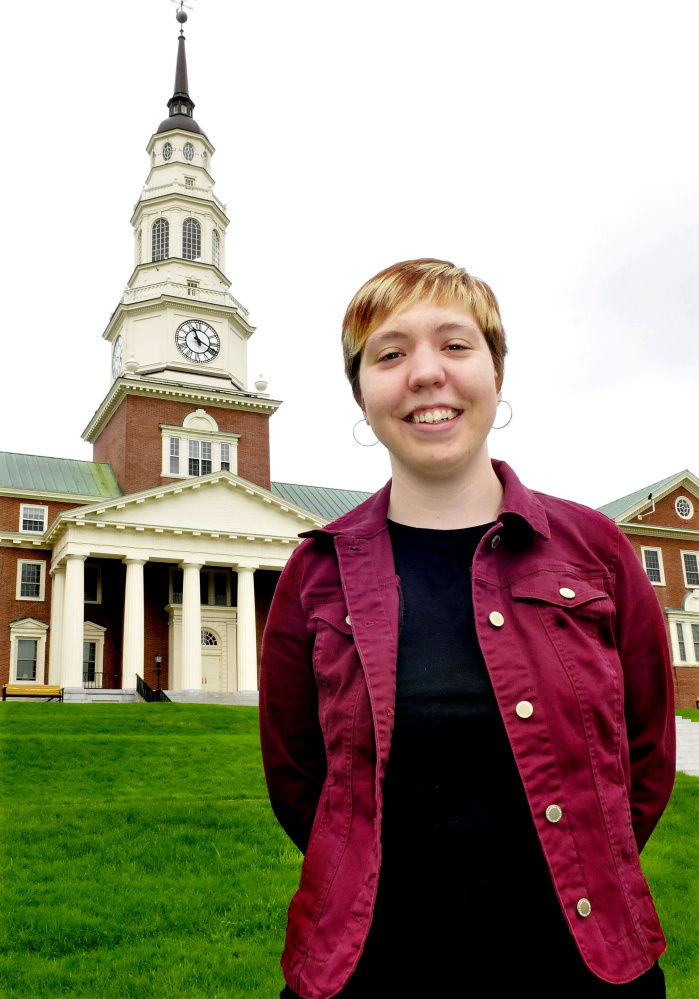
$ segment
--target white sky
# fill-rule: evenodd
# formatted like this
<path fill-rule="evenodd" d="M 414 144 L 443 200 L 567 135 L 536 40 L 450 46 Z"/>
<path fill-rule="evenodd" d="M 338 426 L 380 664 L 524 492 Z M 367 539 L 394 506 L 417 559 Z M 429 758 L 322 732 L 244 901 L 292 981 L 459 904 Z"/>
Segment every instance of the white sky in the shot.
<path fill-rule="evenodd" d="M 687 467 L 699 474 L 699 422 L 695 405 L 699 372 L 699 232 L 697 7 L 688 0 L 595 0 L 585 3 L 442 0 L 357 0 L 350 4 L 192 0 L 186 29 L 190 88 L 196 119 L 218 149 L 211 168 L 230 217 L 227 257 L 232 293 L 247 307 L 257 331 L 250 344 L 249 383 L 263 371 L 272 395 L 285 401 L 271 422 L 273 479 L 363 489 L 377 489 L 389 475 L 386 453 L 354 444 L 351 427 L 360 416 L 343 375 L 338 333 L 345 306 L 362 281 L 394 261 L 423 255 L 449 258 L 490 283 L 499 298 L 510 345 L 503 392 L 515 412 L 509 428 L 491 433 L 490 453 L 510 462 L 527 485 L 596 506 Z M 5 6 L 4 19 L 6 278 L 0 384 L 3 450 L 90 459 L 92 449 L 79 437 L 109 386 L 109 345 L 100 337 L 131 273 L 133 238 L 129 218 L 149 168 L 144 146 L 163 118 L 173 89 L 177 32 L 174 5 L 165 0 L 75 1 L 59 4 L 40 1 Z"/>

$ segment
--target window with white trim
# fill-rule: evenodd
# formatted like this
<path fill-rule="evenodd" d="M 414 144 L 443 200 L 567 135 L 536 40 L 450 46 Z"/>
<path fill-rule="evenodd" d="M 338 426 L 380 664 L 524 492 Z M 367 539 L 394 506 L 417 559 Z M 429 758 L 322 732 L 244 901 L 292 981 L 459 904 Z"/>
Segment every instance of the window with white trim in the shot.
<path fill-rule="evenodd" d="M 680 662 L 681 661 L 685 663 L 687 658 L 684 637 L 684 626 L 682 622 L 676 622 L 676 628 Z"/>
<path fill-rule="evenodd" d="M 192 177 L 185 177 L 185 186 L 189 188 L 194 188 L 194 178 Z"/>
<path fill-rule="evenodd" d="M 689 588 L 695 587 L 699 587 L 699 553 L 695 552 L 681 552 L 685 582 L 685 586 Z"/>
<path fill-rule="evenodd" d="M 187 283 L 187 294 L 191 297 L 197 297 L 197 293 L 199 285 L 198 281 L 188 280 Z"/>
<path fill-rule="evenodd" d="M 225 443 L 221 443 L 220 448 L 220 466 L 221 470 L 230 471 L 230 445 Z"/>
<path fill-rule="evenodd" d="M 192 260 L 199 260 L 201 257 L 201 227 L 198 221 L 193 218 L 188 218 L 183 222 L 182 239 L 182 258 Z"/>
<path fill-rule="evenodd" d="M 212 632 L 202 628 L 201 635 L 201 646 L 218 646 L 218 642 L 216 636 Z"/>
<path fill-rule="evenodd" d="M 171 474 L 179 474 L 180 468 L 180 439 L 176 437 L 171 437 L 169 440 L 169 469 Z"/>
<path fill-rule="evenodd" d="M 98 604 L 102 602 L 102 591 L 101 566 L 86 564 L 84 568 L 84 602 Z"/>
<path fill-rule="evenodd" d="M 662 557 L 662 552 L 660 548 L 653 548 L 641 546 L 641 550 L 644 568 L 649 579 L 653 583 L 657 585 L 665 585 L 664 571 Z"/>
<path fill-rule="evenodd" d="M 693 505 L 690 499 L 683 495 L 677 497 L 675 501 L 675 509 L 679 517 L 686 520 L 691 519 L 694 513 Z"/>
<path fill-rule="evenodd" d="M 179 569 L 171 569 L 170 596 L 170 604 L 182 604 L 183 600 L 183 570 Z"/>
<path fill-rule="evenodd" d="M 207 441 L 190 440 L 188 443 L 188 474 L 191 476 L 197 476 L 209 474 L 212 470 L 212 447 L 211 442 Z"/>
<path fill-rule="evenodd" d="M 167 219 L 163 218 L 159 218 L 154 223 L 152 227 L 152 261 L 159 261 L 169 257 L 169 223 Z"/>
<path fill-rule="evenodd" d="M 46 639 L 49 624 L 30 617 L 25 617 L 10 623 L 10 638 L 11 642 L 9 679 L 11 683 L 17 682 L 42 684 L 44 680 Z"/>
<path fill-rule="evenodd" d="M 219 267 L 220 247 L 220 241 L 218 232 L 214 229 L 212 232 L 212 261 L 215 267 Z"/>
<path fill-rule="evenodd" d="M 48 506 L 38 505 L 21 504 L 20 509 L 20 516 L 19 531 L 25 533 L 42 533 L 46 530 L 48 518 Z"/>
<path fill-rule="evenodd" d="M 691 626 L 692 637 L 692 641 L 694 649 L 694 657 L 696 662 L 699 663 L 699 624 L 692 623 Z"/>
<path fill-rule="evenodd" d="M 18 560 L 17 568 L 16 600 L 44 601 L 45 593 L 45 577 L 46 565 L 45 561 L 27 560 Z"/>

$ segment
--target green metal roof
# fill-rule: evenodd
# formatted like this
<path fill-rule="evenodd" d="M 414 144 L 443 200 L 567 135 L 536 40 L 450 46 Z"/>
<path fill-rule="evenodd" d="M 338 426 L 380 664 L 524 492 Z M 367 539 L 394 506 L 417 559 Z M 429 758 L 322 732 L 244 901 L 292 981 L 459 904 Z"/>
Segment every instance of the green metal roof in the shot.
<path fill-rule="evenodd" d="M 343 515 L 370 497 L 372 493 L 359 491 L 307 485 L 271 482 L 271 491 L 283 499 L 300 507 L 316 514 L 325 520 L 332 521 Z"/>
<path fill-rule="evenodd" d="M 116 498 L 122 494 L 109 464 L 79 460 L 12 453 L 0 452 L 0 490 L 4 487 L 18 490 L 51 492 L 98 498 Z"/>
<path fill-rule="evenodd" d="M 597 509 L 611 519 L 614 520 L 643 499 L 647 498 L 650 493 L 654 493 L 689 470 L 686 469 L 681 472 L 676 473 L 664 479 L 646 486 L 636 491 L 602 506 Z"/>

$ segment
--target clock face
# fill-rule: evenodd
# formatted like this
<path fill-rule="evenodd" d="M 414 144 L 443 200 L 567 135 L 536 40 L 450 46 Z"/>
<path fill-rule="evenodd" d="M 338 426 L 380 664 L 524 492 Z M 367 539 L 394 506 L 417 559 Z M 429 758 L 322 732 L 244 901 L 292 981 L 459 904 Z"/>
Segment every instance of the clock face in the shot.
<path fill-rule="evenodd" d="M 181 353 L 189 360 L 200 363 L 204 363 L 212 360 L 218 355 L 220 348 L 219 336 L 213 328 L 204 321 L 195 319 L 186 321 L 179 326 L 175 334 L 175 342 Z"/>
<path fill-rule="evenodd" d="M 120 375 L 123 353 L 123 341 L 121 336 L 118 336 L 114 343 L 112 359 L 112 370 L 113 378 L 116 379 Z"/>

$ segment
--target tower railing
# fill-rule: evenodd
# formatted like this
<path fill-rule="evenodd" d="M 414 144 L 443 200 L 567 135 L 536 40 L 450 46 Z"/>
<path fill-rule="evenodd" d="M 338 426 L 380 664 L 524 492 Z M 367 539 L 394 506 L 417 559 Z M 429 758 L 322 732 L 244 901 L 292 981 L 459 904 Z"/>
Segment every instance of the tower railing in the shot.
<path fill-rule="evenodd" d="M 176 297 L 191 297 L 191 287 L 186 283 L 168 280 L 125 290 L 122 300 L 124 304 L 131 304 L 170 294 Z M 199 285 L 196 289 L 196 298 L 200 301 L 223 305 L 237 309 L 246 317 L 248 311 L 228 292 L 219 291 L 214 289 L 207 289 Z M 179 258 L 166 258 L 175 261 Z"/>

